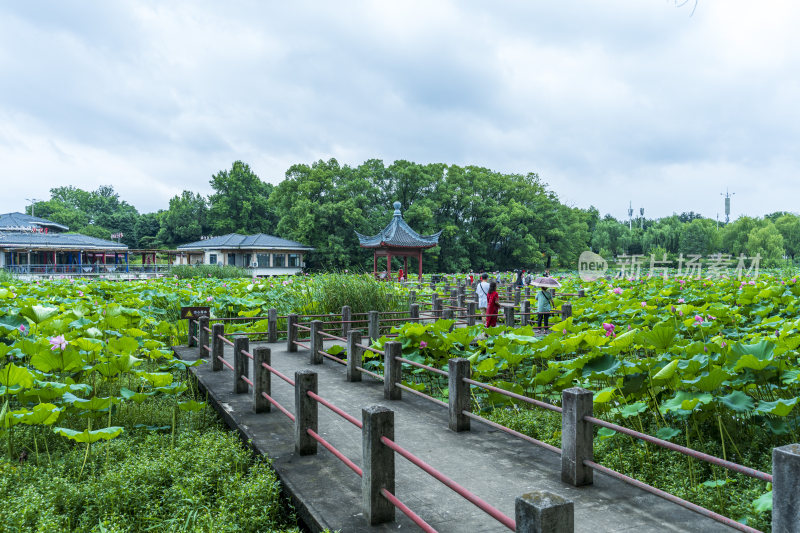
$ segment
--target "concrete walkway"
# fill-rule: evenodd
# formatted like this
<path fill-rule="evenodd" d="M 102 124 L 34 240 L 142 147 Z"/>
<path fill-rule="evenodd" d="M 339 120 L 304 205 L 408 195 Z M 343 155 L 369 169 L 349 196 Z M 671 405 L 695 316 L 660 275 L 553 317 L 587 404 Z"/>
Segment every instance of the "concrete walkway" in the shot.
<path fill-rule="evenodd" d="M 365 375 L 362 383 L 345 382 L 345 367 L 326 359 L 323 365 L 309 365 L 309 351 L 300 348 L 297 353 L 287 353 L 285 341 L 277 344 L 253 343 L 250 347 L 269 346 L 272 351 L 272 366 L 292 379 L 295 371 L 309 367 L 318 373 L 319 395 L 361 421 L 361 409 L 379 403 L 395 410 L 395 442 L 513 518 L 515 497 L 534 490 L 548 490 L 575 501 L 575 531 L 590 533 L 613 532 L 727 532 L 735 530 L 596 472 L 593 486 L 575 488 L 560 482 L 560 456 L 474 421 L 470 432 L 456 433 L 448 429 L 447 409 L 405 392 L 401 401 L 383 400 L 383 384 Z M 417 531 L 417 527 L 398 510 L 395 523 L 369 528 L 361 512 L 361 478 L 320 445 L 317 456 L 294 455 L 293 423 L 277 409 L 261 414 L 252 413 L 252 393 L 233 394 L 233 372 L 226 367 L 215 373 L 208 362 L 192 369 L 209 400 L 232 428 L 238 429 L 257 451 L 271 458 L 277 474 L 294 503 L 299 517 L 313 530 L 328 528 L 344 532 L 375 531 Z M 506 532 L 506 528 L 399 455 L 396 459 L 396 496 L 440 532 Z M 319 434 L 356 464 L 361 465 L 361 430 L 319 405 Z M 294 410 L 294 388 L 272 375 L 272 396 L 293 414 Z M 175 347 L 175 354 L 182 359 L 197 359 L 198 348 Z M 232 348 L 226 345 L 225 359 L 232 364 Z"/>

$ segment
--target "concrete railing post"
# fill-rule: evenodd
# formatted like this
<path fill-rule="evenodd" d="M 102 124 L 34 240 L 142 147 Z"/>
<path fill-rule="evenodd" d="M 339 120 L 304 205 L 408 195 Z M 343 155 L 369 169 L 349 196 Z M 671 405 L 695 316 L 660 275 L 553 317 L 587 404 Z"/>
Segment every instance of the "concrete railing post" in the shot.
<path fill-rule="evenodd" d="M 341 333 L 342 331 L 342 337 L 347 338 L 348 334 L 351 329 L 352 312 L 350 306 L 345 306 L 342 307 L 341 315 L 342 325 Z"/>
<path fill-rule="evenodd" d="M 549 289 L 551 298 L 555 298 L 556 296 L 556 288 L 554 287 Z"/>
<path fill-rule="evenodd" d="M 444 288 L 443 289 L 445 294 L 449 294 L 450 293 L 450 289 L 449 280 L 445 278 L 444 284 Z"/>
<path fill-rule="evenodd" d="M 513 297 L 513 287 L 514 286 L 510 285 L 506 287 L 506 293 L 507 291 L 506 299 L 509 301 L 511 301 Z"/>
<path fill-rule="evenodd" d="M 368 334 L 370 342 L 376 341 L 380 337 L 380 333 L 379 324 L 380 316 L 378 311 L 369 311 L 368 318 Z"/>
<path fill-rule="evenodd" d="M 271 396 L 271 372 L 262 365 L 265 364 L 271 366 L 271 349 L 267 347 L 259 347 L 254 349 L 253 381 L 254 385 L 253 390 L 253 411 L 256 413 L 267 412 L 271 412 L 271 403 L 264 397 L 262 393 Z"/>
<path fill-rule="evenodd" d="M 209 336 L 209 317 L 204 316 L 199 319 L 198 331 L 199 331 L 198 339 L 199 337 L 199 358 L 208 358 L 210 353 Z"/>
<path fill-rule="evenodd" d="M 504 313 L 505 323 L 506 327 L 515 327 L 515 320 L 514 307 L 511 305 L 507 305 L 509 306 L 504 307 Z"/>
<path fill-rule="evenodd" d="M 222 338 L 224 335 L 224 324 L 220 323 L 212 325 L 212 352 L 211 356 L 212 360 L 212 371 L 220 371 L 223 369 L 223 365 L 219 358 L 224 358 L 224 344 Z"/>
<path fill-rule="evenodd" d="M 464 309 L 465 301 L 465 294 L 461 291 L 456 298 L 456 307 L 459 308 L 457 315 L 462 319 L 466 314 L 466 310 Z"/>
<path fill-rule="evenodd" d="M 584 465 L 583 460 L 593 460 L 593 444 L 592 425 L 583 418 L 587 416 L 591 416 L 593 411 L 593 392 L 577 387 L 573 387 L 562 391 L 562 465 L 561 480 L 574 486 L 590 485 L 593 481 L 593 469 Z"/>
<path fill-rule="evenodd" d="M 321 320 L 313 320 L 310 325 L 310 339 L 309 343 L 310 349 L 310 355 L 309 362 L 314 365 L 323 363 L 323 357 L 320 352 L 323 348 L 321 332 L 323 327 L 323 324 Z"/>
<path fill-rule="evenodd" d="M 411 322 L 412 321 L 417 321 L 418 323 L 420 314 L 419 309 L 419 304 L 415 303 L 410 305 L 409 313 Z"/>
<path fill-rule="evenodd" d="M 449 414 L 449 429 L 456 432 L 466 431 L 470 431 L 470 418 L 462 413 L 465 411 L 471 412 L 471 399 L 470 392 L 471 384 L 464 382 L 465 378 L 470 378 L 471 373 L 470 363 L 468 359 L 462 358 L 454 358 L 449 360 L 448 365 L 448 392 Z"/>
<path fill-rule="evenodd" d="M 467 326 L 474 326 L 476 322 L 477 302 L 473 301 L 469 301 L 467 304 Z"/>
<path fill-rule="evenodd" d="M 579 298 L 581 298 L 585 297 L 585 289 L 581 288 L 579 288 L 577 293 Z"/>
<path fill-rule="evenodd" d="M 399 342 L 392 341 L 384 343 L 384 398 L 388 400 L 398 400 L 402 399 L 402 389 L 396 386 L 397 383 L 401 383 L 402 379 L 401 370 L 401 362 L 396 359 L 401 356 L 402 347 Z"/>
<path fill-rule="evenodd" d="M 298 330 L 296 326 L 298 322 L 298 314 L 289 314 L 287 317 L 287 352 L 297 352 L 297 345 L 294 343 L 297 339 Z"/>
<path fill-rule="evenodd" d="M 566 320 L 568 318 L 572 316 L 572 307 L 571 303 L 567 302 L 563 303 L 562 302 L 561 312 L 562 320 Z"/>
<path fill-rule="evenodd" d="M 365 517 L 370 525 L 374 525 L 394 521 L 395 513 L 395 507 L 380 493 L 384 489 L 394 494 L 395 488 L 395 452 L 381 442 L 382 436 L 394 441 L 394 412 L 385 406 L 375 405 L 362 409 L 362 466 L 363 470 L 362 481 L 362 504 Z"/>
<path fill-rule="evenodd" d="M 524 494 L 515 499 L 515 517 L 517 533 L 574 533 L 574 505 L 572 501 L 550 492 L 542 490 Z"/>
<path fill-rule="evenodd" d="M 454 310 L 449 307 L 448 307 L 444 309 L 443 308 L 442 317 L 444 320 L 449 320 L 453 319 L 453 311 Z"/>
<path fill-rule="evenodd" d="M 409 299 L 408 301 L 409 305 L 416 303 L 417 292 L 415 290 L 411 290 L 410 292 L 409 290 Z"/>
<path fill-rule="evenodd" d="M 515 305 L 519 305 L 521 301 L 521 287 L 517 286 L 514 292 L 514 303 Z"/>
<path fill-rule="evenodd" d="M 347 343 L 346 380 L 350 382 L 355 382 L 362 381 L 362 375 L 358 368 L 362 366 L 362 361 L 363 349 L 356 345 L 361 344 L 362 338 L 360 331 L 348 331 Z"/>
<path fill-rule="evenodd" d="M 241 376 L 249 377 L 249 369 L 248 360 L 241 350 L 249 351 L 249 339 L 246 337 L 237 337 L 234 341 L 234 379 L 233 392 L 236 394 L 246 393 L 249 389 L 247 383 L 241 379 Z"/>
<path fill-rule="evenodd" d="M 442 303 L 440 298 L 439 300 L 438 294 L 432 294 L 432 313 L 434 318 L 441 318 L 442 308 Z"/>
<path fill-rule="evenodd" d="M 773 492 L 772 531 L 779 532 L 786 532 L 795 531 L 800 521 L 800 444 L 795 443 L 773 449 L 772 458 Z"/>
<path fill-rule="evenodd" d="M 520 320 L 523 327 L 527 325 L 531 322 L 530 317 L 530 302 L 529 300 L 522 301 L 521 314 L 521 318 Z"/>
<path fill-rule="evenodd" d="M 309 391 L 317 393 L 318 379 L 317 373 L 308 369 L 295 371 L 295 452 L 301 455 L 312 455 L 317 453 L 317 442 L 306 430 L 318 431 L 318 403 L 308 395 Z"/>
<path fill-rule="evenodd" d="M 196 338 L 198 335 L 198 323 L 195 319 L 189 318 L 188 320 L 187 347 L 197 347 L 197 342 Z"/>
<path fill-rule="evenodd" d="M 433 278 L 432 278 L 429 286 L 431 290 L 435 290 L 436 288 L 436 284 L 433 280 Z"/>
<path fill-rule="evenodd" d="M 273 308 L 270 308 L 267 313 L 268 319 L 268 342 L 273 343 L 277 342 L 278 336 L 278 320 L 277 309 Z"/>
<path fill-rule="evenodd" d="M 449 306 L 453 306 L 457 305 L 458 297 L 458 291 L 457 289 L 453 289 L 448 293 L 450 294 L 448 302 Z"/>
<path fill-rule="evenodd" d="M 531 294 L 531 290 L 530 286 L 527 286 L 526 285 L 524 295 L 525 293 L 525 299 L 530 298 Z"/>

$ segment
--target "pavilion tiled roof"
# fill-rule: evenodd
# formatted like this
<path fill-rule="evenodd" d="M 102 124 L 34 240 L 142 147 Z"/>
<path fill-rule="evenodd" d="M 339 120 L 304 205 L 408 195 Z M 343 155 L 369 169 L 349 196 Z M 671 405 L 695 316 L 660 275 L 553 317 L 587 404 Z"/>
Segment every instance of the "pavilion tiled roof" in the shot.
<path fill-rule="evenodd" d="M 392 219 L 386 227 L 378 234 L 371 236 L 366 236 L 356 232 L 362 247 L 371 248 L 389 247 L 408 248 L 430 248 L 437 245 L 441 231 L 431 235 L 424 236 L 420 235 L 409 226 L 403 219 L 400 210 L 401 204 L 395 201 L 394 205 L 395 211 Z"/>
<path fill-rule="evenodd" d="M 312 247 L 293 241 L 261 233 L 252 235 L 244 235 L 232 233 L 226 235 L 218 236 L 178 246 L 178 250 L 230 249 L 260 249 L 291 250 L 304 250 L 309 251 L 314 249 Z"/>
<path fill-rule="evenodd" d="M 109 250 L 124 251 L 128 250 L 128 246 L 115 242 L 79 234 L 65 233 L 38 233 L 16 232 L 1 232 L 0 237 L 0 249 L 19 248 L 23 249 L 70 250 Z"/>
<path fill-rule="evenodd" d="M 58 231 L 68 231 L 68 227 L 49 220 L 17 212 L 0 214 L 0 231 L 22 231 L 26 229 L 34 227 L 47 228 Z"/>

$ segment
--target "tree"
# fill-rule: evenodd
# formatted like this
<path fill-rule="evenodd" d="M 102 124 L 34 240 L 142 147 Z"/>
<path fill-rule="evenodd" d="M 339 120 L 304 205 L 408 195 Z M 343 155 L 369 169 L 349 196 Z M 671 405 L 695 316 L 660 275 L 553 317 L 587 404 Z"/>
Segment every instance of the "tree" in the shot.
<path fill-rule="evenodd" d="M 735 256 L 747 253 L 747 242 L 751 231 L 760 225 L 758 220 L 747 216 L 742 216 L 733 222 L 725 225 L 722 235 L 722 249 Z"/>
<path fill-rule="evenodd" d="M 784 247 L 783 238 L 773 223 L 768 221 L 764 226 L 755 228 L 749 233 L 747 243 L 747 252 L 753 257 L 760 253 L 762 266 L 771 267 L 779 266 L 784 255 Z"/>
<path fill-rule="evenodd" d="M 790 256 L 793 262 L 797 253 L 800 252 L 800 217 L 788 213 L 778 217 L 775 221 L 775 226 L 782 236 L 786 254 Z"/>
<path fill-rule="evenodd" d="M 144 249 L 160 248 L 164 243 L 159 240 L 157 236 L 160 230 L 162 217 L 165 212 L 164 209 L 154 213 L 146 213 L 141 215 L 137 221 L 135 227 L 135 231 L 137 242 L 137 248 Z"/>
<path fill-rule="evenodd" d="M 172 245 L 183 244 L 199 240 L 209 229 L 207 221 L 208 209 L 206 200 L 198 193 L 194 193 L 184 190 L 181 195 L 170 198 L 169 209 L 162 214 L 160 221 L 160 228 L 157 235 L 157 240 L 165 244 Z"/>
<path fill-rule="evenodd" d="M 719 250 L 720 238 L 717 232 L 715 222 L 709 219 L 700 219 L 696 218 L 687 224 L 683 225 L 680 236 L 679 252 L 686 255 L 696 254 L 699 255 L 706 255 L 714 253 Z"/>
<path fill-rule="evenodd" d="M 214 234 L 240 233 L 245 234 L 262 233 L 273 233 L 275 226 L 275 220 L 268 207 L 268 199 L 273 187 L 265 183 L 242 161 L 235 161 L 230 171 L 223 170 L 212 176 L 210 184 L 216 192 L 209 197 L 210 208 L 208 214 L 208 220 Z"/>

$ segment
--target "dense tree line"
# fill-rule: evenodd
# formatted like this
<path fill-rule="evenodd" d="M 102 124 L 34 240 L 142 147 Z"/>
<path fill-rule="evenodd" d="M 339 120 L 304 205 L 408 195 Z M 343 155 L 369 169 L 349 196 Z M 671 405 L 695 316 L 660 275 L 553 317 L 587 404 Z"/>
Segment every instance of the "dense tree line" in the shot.
<path fill-rule="evenodd" d="M 442 231 L 439 246 L 425 253 L 425 268 L 432 271 L 501 270 L 521 267 L 542 269 L 552 260 L 554 266 L 574 267 L 581 252 L 590 248 L 607 258 L 622 254 L 651 256 L 726 253 L 736 256 L 761 254 L 766 265 L 778 265 L 787 257 L 793 259 L 800 249 L 800 217 L 790 213 L 776 213 L 760 218 L 742 217 L 725 226 L 693 212 L 654 220 L 638 219 L 632 227 L 608 215 L 602 218 L 595 207 L 584 209 L 564 205 L 536 174 L 505 174 L 478 167 L 396 161 L 387 167 L 381 160 L 369 160 L 354 168 L 333 160 L 293 165 L 279 185 L 266 184 L 241 160 L 213 175 L 209 183 L 215 192 L 207 197 L 187 190 L 170 200 L 168 209 L 141 214 L 106 185 L 90 193 L 74 187 L 52 188 L 50 200 L 35 204 L 36 215 L 68 225 L 72 231 L 107 239 L 114 232 L 123 232 L 122 242 L 134 248 L 171 247 L 200 239 L 202 235 L 269 233 L 315 247 L 306 264 L 313 269 L 372 269 L 372 253 L 359 247 L 354 231 L 374 235 L 386 225 L 392 216 L 394 200 L 401 202 L 405 220 L 422 235 Z"/>

